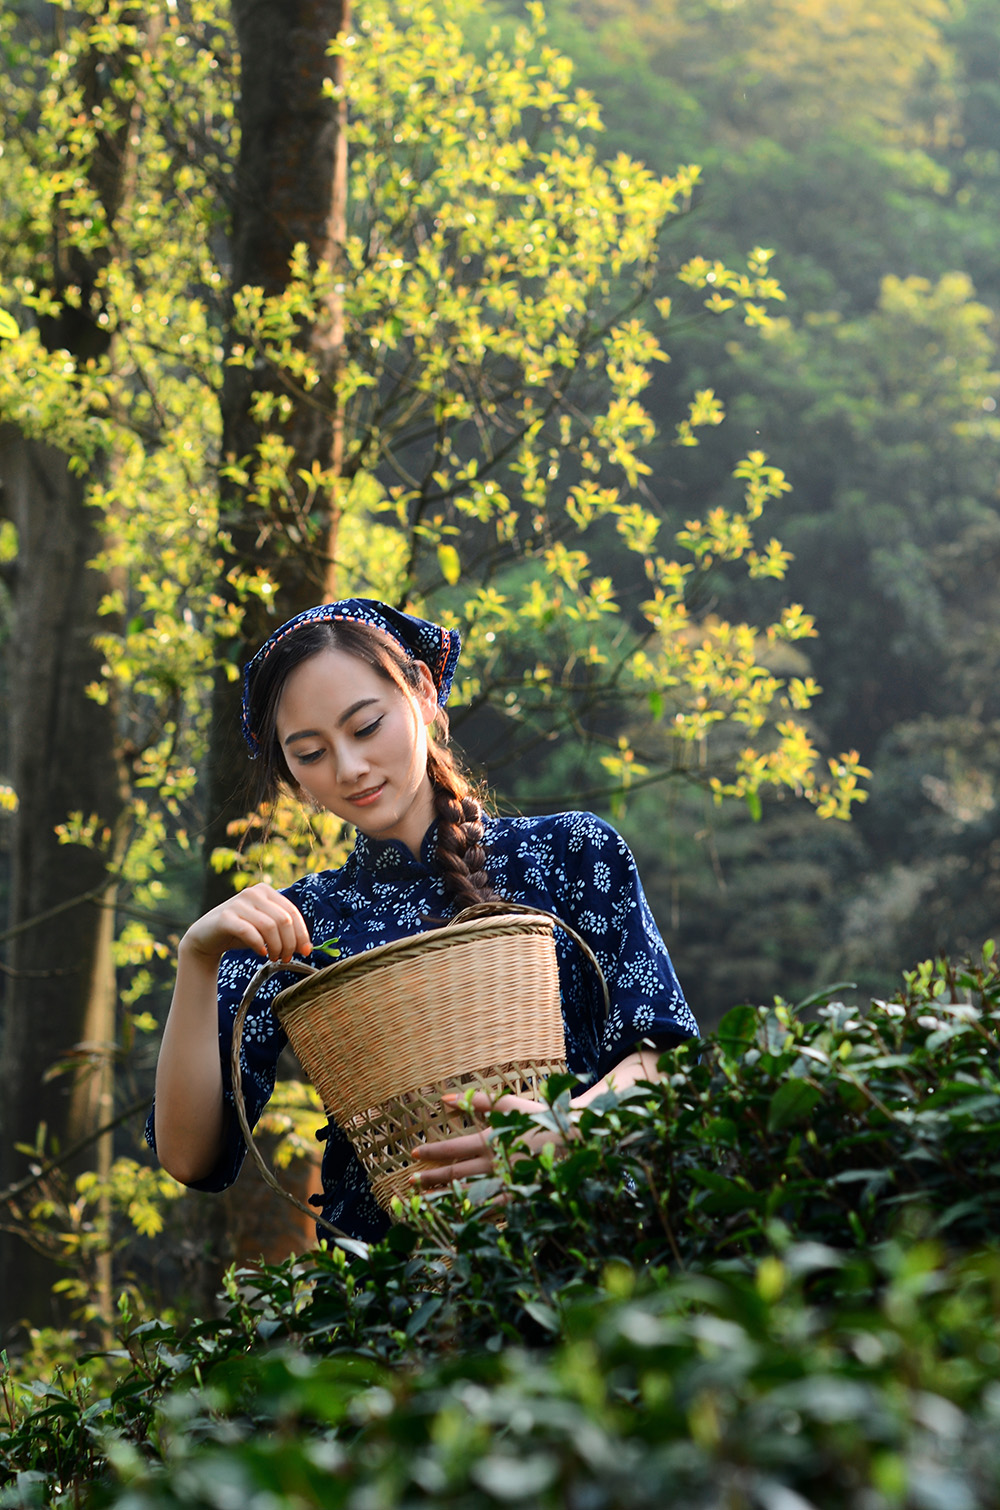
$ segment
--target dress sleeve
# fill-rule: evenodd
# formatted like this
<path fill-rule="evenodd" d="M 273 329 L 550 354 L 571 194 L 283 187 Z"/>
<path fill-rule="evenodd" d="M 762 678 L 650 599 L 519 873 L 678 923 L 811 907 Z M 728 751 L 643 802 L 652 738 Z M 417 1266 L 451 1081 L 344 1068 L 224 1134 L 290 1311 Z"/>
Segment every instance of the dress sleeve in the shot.
<path fill-rule="evenodd" d="M 561 915 L 572 924 L 592 948 L 605 976 L 611 1002 L 607 1021 L 594 1032 L 579 1024 L 580 1036 L 597 1042 L 597 1079 L 604 1075 L 647 1037 L 664 1046 L 698 1035 L 697 1023 L 683 995 L 667 949 L 651 913 L 631 851 L 616 830 L 594 814 L 567 814 L 563 860 L 556 883 Z M 568 1039 L 574 1035 L 574 1024 L 567 1021 Z"/>
<path fill-rule="evenodd" d="M 235 1017 L 244 993 L 263 961 L 251 951 L 227 951 L 220 964 L 218 991 L 218 1039 L 226 1114 L 223 1147 L 215 1167 L 202 1179 L 191 1182 L 191 1188 L 215 1193 L 231 1186 L 238 1176 L 247 1151 L 236 1114 L 230 1062 Z M 273 1090 L 278 1059 L 288 1039 L 270 1008 L 270 1002 L 284 988 L 301 978 L 293 973 L 278 972 L 262 985 L 248 1014 L 243 1030 L 240 1059 L 242 1092 L 249 1125 L 255 1126 Z M 150 1112 L 146 1126 L 146 1140 L 155 1152 L 154 1111 Z"/>

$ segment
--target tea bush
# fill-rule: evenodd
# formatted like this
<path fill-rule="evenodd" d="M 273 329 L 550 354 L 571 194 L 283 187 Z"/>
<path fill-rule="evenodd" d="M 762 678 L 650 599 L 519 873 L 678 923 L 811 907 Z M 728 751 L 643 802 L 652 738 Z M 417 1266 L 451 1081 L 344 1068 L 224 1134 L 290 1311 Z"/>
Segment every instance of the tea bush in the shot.
<path fill-rule="evenodd" d="M 921 966 L 898 997 L 861 1015 L 837 1003 L 816 1003 L 813 1021 L 785 1006 L 734 1009 L 711 1039 L 667 1056 L 668 1079 L 585 1110 L 564 1157 L 516 1158 L 528 1118 L 500 1118 L 501 1175 L 467 1195 L 415 1204 L 381 1244 L 326 1247 L 296 1261 L 231 1273 L 221 1316 L 179 1329 L 157 1321 L 124 1327 L 120 1354 L 93 1361 L 102 1385 L 68 1374 L 29 1386 L 7 1381 L 0 1432 L 1 1505 L 160 1506 L 478 1506 L 491 1503 L 597 1510 L 650 1506 L 968 1510 L 1000 1504 L 1000 1195 L 999 976 L 990 949 L 973 967 Z M 567 1125 L 569 1085 L 560 1083 L 537 1122 Z"/>

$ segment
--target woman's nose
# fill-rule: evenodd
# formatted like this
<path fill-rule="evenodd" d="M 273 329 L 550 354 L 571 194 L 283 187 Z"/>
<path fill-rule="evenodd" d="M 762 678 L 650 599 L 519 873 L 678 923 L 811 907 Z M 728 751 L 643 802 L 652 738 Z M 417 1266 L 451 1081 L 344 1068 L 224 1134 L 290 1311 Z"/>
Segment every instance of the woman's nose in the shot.
<path fill-rule="evenodd" d="M 349 786 L 369 770 L 369 762 L 363 747 L 352 743 L 338 748 L 335 754 L 337 776 L 342 785 Z"/>

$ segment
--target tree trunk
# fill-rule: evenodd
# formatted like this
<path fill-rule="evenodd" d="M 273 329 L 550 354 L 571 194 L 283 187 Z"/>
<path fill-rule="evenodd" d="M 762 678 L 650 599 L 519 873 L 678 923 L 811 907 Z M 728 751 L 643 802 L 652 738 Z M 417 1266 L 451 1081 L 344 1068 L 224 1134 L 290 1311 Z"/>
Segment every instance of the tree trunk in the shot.
<path fill-rule="evenodd" d="M 233 284 L 260 286 L 269 294 L 279 294 L 289 281 L 289 262 L 296 244 L 306 244 L 313 265 L 339 265 L 345 237 L 347 166 L 344 104 L 324 94 L 324 80 L 340 78 L 340 61 L 327 56 L 327 46 L 349 23 L 348 0 L 234 0 L 232 9 L 241 53 L 240 144 L 233 232 Z M 291 520 L 251 502 L 247 488 L 225 483 L 223 521 L 233 546 L 226 564 L 230 574 L 267 567 L 279 585 L 273 609 L 254 596 L 245 600 L 241 634 L 220 647 L 229 665 L 236 670 L 280 621 L 334 595 L 338 505 L 335 486 L 308 506 L 313 529 L 308 539 L 286 529 Z M 270 426 L 293 451 L 288 480 L 302 498 L 299 472 L 317 465 L 337 479 L 341 470 L 342 431 L 334 383 L 343 340 L 342 313 L 336 298 L 302 337 L 324 373 L 317 402 L 294 402 L 289 417 Z M 248 808 L 247 757 L 239 732 L 240 680 L 221 668 L 216 680 L 210 741 L 206 855 L 227 842 L 227 826 Z M 224 457 L 229 461 L 252 459 L 263 432 L 250 411 L 254 392 L 280 382 L 273 373 L 228 366 L 222 396 Z M 206 867 L 204 907 L 214 906 L 230 893 L 229 881 Z"/>
<path fill-rule="evenodd" d="M 109 1120 L 113 1102 L 117 995 L 113 955 L 116 878 L 129 790 L 120 748 L 115 697 L 98 704 L 86 689 L 104 680 L 103 657 L 93 644 L 98 632 L 116 628 L 98 609 L 113 583 L 89 564 L 103 545 L 99 514 L 84 502 L 89 479 L 72 474 L 68 455 L 5 426 L 0 433 L 0 463 L 6 512 L 18 531 L 9 673 L 10 775 L 20 803 L 13 824 L 8 958 L 0 1052 L 0 1190 L 28 1169 L 14 1143 L 34 1144 L 38 1125 L 46 1127 L 50 1149 L 69 1146 Z M 87 170 L 109 228 L 126 209 L 142 107 L 130 45 L 122 55 L 109 54 L 104 40 L 83 55 L 78 73 L 84 112 L 102 120 Z M 51 292 L 58 301 L 70 286 L 79 296 L 39 322 L 48 349 L 66 350 L 79 365 L 108 351 L 111 337 L 99 321 L 98 278 L 108 252 L 82 251 L 56 208 L 52 228 Z M 0 1327 L 26 1317 L 49 1321 L 53 1267 L 8 1233 L 0 1233 Z M 60 844 L 55 828 L 75 812 L 94 822 L 98 845 Z M 162 20 L 138 4 L 122 6 L 117 19 L 140 26 L 149 47 L 162 35 Z M 110 1133 L 76 1167 L 110 1167 L 112 1146 Z M 106 1324 L 110 1319 L 110 1258 L 104 1258 L 99 1301 Z M 69 1057 L 71 1071 L 46 1081 L 46 1071 Z"/>
<path fill-rule="evenodd" d="M 9 646 L 10 776 L 19 800 L 11 847 L 11 897 L 0 1067 L 0 1187 L 27 1172 L 28 1160 L 14 1149 L 15 1142 L 34 1144 L 38 1125 L 47 1127 L 50 1146 L 66 1146 L 87 1133 L 110 1110 L 115 1029 L 114 980 L 110 950 L 113 933 L 114 879 L 108 870 L 127 796 L 118 757 L 114 702 L 99 705 L 84 690 L 101 676 L 102 657 L 93 645 L 99 602 L 108 585 L 89 565 L 100 545 L 97 514 L 83 502 L 84 483 L 69 472 L 67 456 L 6 428 L 0 432 L 0 463 L 7 513 L 17 526 L 20 548 L 15 578 L 13 630 Z M 0 1305 L 4 1328 L 25 1316 L 47 1320 L 53 1270 L 19 1240 L 6 1235 L 0 1253 Z M 73 812 L 96 817 L 98 834 L 107 836 L 107 851 L 60 843 L 55 829 Z M 63 1059 L 76 1059 L 76 1071 L 47 1080 L 46 1071 Z"/>

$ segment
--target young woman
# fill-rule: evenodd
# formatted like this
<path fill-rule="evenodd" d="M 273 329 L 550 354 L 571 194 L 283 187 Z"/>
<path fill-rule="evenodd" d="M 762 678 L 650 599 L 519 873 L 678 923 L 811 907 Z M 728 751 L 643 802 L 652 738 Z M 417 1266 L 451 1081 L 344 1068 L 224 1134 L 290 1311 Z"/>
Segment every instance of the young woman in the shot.
<path fill-rule="evenodd" d="M 235 1181 L 246 1151 L 233 1110 L 229 1063 L 233 1019 L 246 986 L 263 958 L 289 962 L 336 938 L 342 957 L 427 929 L 457 909 L 498 896 L 557 914 L 585 938 L 602 965 L 612 998 L 608 1021 L 592 972 L 577 945 L 558 928 L 556 938 L 568 1065 L 589 1083 L 574 1104 L 583 1104 L 611 1085 L 621 1089 L 641 1078 L 657 1078 L 657 1051 L 695 1034 L 696 1027 L 645 899 L 632 856 L 617 832 L 591 813 L 567 813 L 538 818 L 489 818 L 447 748 L 446 702 L 461 646 L 458 634 L 365 598 L 311 608 L 279 628 L 248 663 L 244 678 L 243 733 L 259 765 L 261 800 L 273 800 L 282 786 L 354 825 L 356 845 L 342 868 L 306 876 L 282 893 L 260 883 L 233 896 L 194 923 L 180 942 L 176 985 L 158 1061 L 155 1104 L 146 1132 L 163 1165 L 183 1184 L 218 1191 Z M 323 1160 L 324 1217 L 360 1239 L 375 1240 L 388 1226 L 344 1133 L 330 1123 Z M 278 973 L 260 990 L 243 1037 L 243 1087 L 250 1125 L 256 1122 L 273 1089 L 276 1062 L 286 1040 L 267 1003 L 295 978 Z M 473 1132 L 416 1149 L 414 1183 L 429 1189 L 490 1170 L 492 1159 L 485 1132 Z M 478 1097 L 476 1110 L 489 1111 L 488 1098 Z"/>

